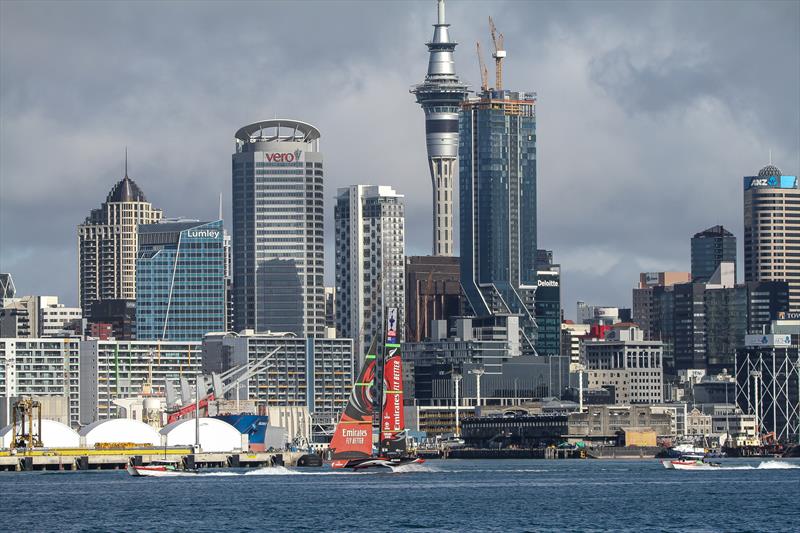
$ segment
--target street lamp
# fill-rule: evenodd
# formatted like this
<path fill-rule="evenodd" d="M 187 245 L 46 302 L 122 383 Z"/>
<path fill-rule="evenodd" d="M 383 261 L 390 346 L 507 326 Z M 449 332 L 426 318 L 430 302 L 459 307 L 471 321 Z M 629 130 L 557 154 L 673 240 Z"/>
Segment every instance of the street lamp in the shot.
<path fill-rule="evenodd" d="M 455 435 L 456 437 L 460 436 L 459 419 L 459 383 L 463 376 L 459 373 L 454 372 L 452 375 L 452 379 L 455 385 Z"/>
<path fill-rule="evenodd" d="M 583 412 L 583 374 L 585 370 L 585 365 L 581 364 L 578 364 L 577 367 L 579 378 L 579 412 Z"/>
<path fill-rule="evenodd" d="M 760 423 L 761 423 L 760 408 L 760 395 L 759 380 L 763 374 L 759 371 L 751 371 L 750 375 L 754 381 L 755 403 L 756 431 L 758 436 L 761 434 Z"/>
<path fill-rule="evenodd" d="M 480 384 L 482 375 L 484 375 L 485 371 L 486 370 L 482 367 L 473 369 L 468 372 L 476 376 L 477 390 L 477 395 L 476 402 L 477 406 L 482 406 L 481 399 L 481 388 Z"/>

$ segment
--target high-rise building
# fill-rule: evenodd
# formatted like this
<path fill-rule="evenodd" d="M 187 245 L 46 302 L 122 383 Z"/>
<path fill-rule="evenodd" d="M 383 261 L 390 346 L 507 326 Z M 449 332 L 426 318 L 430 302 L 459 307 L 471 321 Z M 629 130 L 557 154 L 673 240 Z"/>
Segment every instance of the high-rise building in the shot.
<path fill-rule="evenodd" d="M 223 230 L 223 250 L 225 270 L 226 310 L 226 322 L 225 331 L 233 331 L 234 327 L 233 281 L 232 241 L 232 239 L 227 230 Z"/>
<path fill-rule="evenodd" d="M 800 236 L 800 190 L 796 176 L 786 176 L 776 167 L 770 164 L 761 169 L 756 176 L 744 177 L 744 267 L 745 281 L 785 281 L 789 282 L 790 298 L 790 311 L 795 312 L 800 311 L 800 259 L 797 255 Z"/>
<path fill-rule="evenodd" d="M 82 313 L 80 308 L 74 307 L 67 307 L 59 302 L 58 296 L 23 296 L 12 298 L 4 298 L 0 307 L 0 337 L 9 338 L 42 337 L 67 336 L 80 335 L 82 328 L 81 323 Z"/>
<path fill-rule="evenodd" d="M 136 252 L 138 245 L 138 224 L 151 224 L 160 220 L 162 216 L 161 210 L 153 207 L 137 184 L 128 177 L 128 162 L 125 158 L 125 176 L 111 190 L 100 208 L 94 209 L 78 228 L 79 283 L 78 299 L 85 317 L 91 317 L 91 304 L 99 300 L 117 299 L 136 300 Z"/>
<path fill-rule="evenodd" d="M 80 343 L 80 417 L 82 426 L 96 421 L 119 416 L 120 408 L 114 400 L 137 397 L 148 394 L 158 397 L 168 396 L 168 386 L 179 390 L 181 378 L 193 379 L 202 368 L 202 348 L 200 342 L 152 341 L 87 340 Z"/>
<path fill-rule="evenodd" d="M 0 299 L 14 298 L 16 293 L 16 289 L 12 278 L 10 273 L 0 273 Z"/>
<path fill-rule="evenodd" d="M 127 174 L 127 157 L 125 175 L 112 189 L 101 207 L 92 211 L 82 224 L 78 226 L 79 250 L 79 304 L 85 317 L 91 318 L 91 304 L 97 300 L 113 299 L 123 299 L 136 300 L 136 259 L 138 244 L 137 225 L 154 223 L 162 218 L 162 211 L 152 207 L 139 187 Z"/>
<path fill-rule="evenodd" d="M 444 320 L 462 314 L 459 258 L 438 256 L 407 256 L 405 260 L 406 315 L 405 342 L 419 342 L 431 338 L 431 321 Z"/>
<path fill-rule="evenodd" d="M 568 356 L 571 365 L 576 365 L 580 363 L 581 345 L 581 337 L 588 336 L 590 332 L 590 324 L 576 324 L 569 320 L 565 320 L 561 325 L 561 355 Z"/>
<path fill-rule="evenodd" d="M 554 264 L 552 251 L 546 250 L 537 250 L 537 287 L 535 299 L 535 315 L 538 328 L 536 344 L 536 352 L 542 356 L 554 356 L 561 355 L 561 324 L 562 320 L 561 313 L 561 286 L 560 265 Z"/>
<path fill-rule="evenodd" d="M 576 322 L 580 324 L 601 325 L 612 325 L 621 321 L 621 309 L 617 307 L 594 305 L 579 300 L 576 305 Z"/>
<path fill-rule="evenodd" d="M 454 256 L 454 244 L 453 203 L 455 173 L 459 152 L 459 110 L 461 104 L 467 95 L 467 85 L 461 82 L 455 72 L 453 54 L 457 43 L 450 40 L 449 33 L 449 24 L 445 24 L 445 13 L 444 0 L 438 0 L 438 19 L 431 42 L 427 43 L 429 54 L 428 70 L 424 82 L 410 89 L 425 112 L 425 123 L 426 139 L 429 167 L 433 188 L 433 255 Z"/>
<path fill-rule="evenodd" d="M 336 337 L 336 291 L 335 287 L 325 287 L 325 310 L 326 322 L 325 322 L 327 331 L 326 333 L 326 337 L 331 338 Z"/>
<path fill-rule="evenodd" d="M 270 406 L 284 406 L 307 407 L 309 412 L 316 417 L 327 413 L 335 418 L 345 406 L 352 391 L 353 379 L 353 344 L 351 339 L 337 338 L 321 338 L 309 339 L 297 338 L 289 334 L 243 334 L 208 335 L 203 341 L 203 367 L 205 371 L 223 372 L 237 365 L 252 364 L 277 348 L 279 349 L 270 360 L 268 369 L 257 373 L 241 384 L 239 394 L 244 398 L 255 402 L 258 408 Z M 237 392 L 236 388 L 228 393 L 229 399 L 236 399 Z"/>
<path fill-rule="evenodd" d="M 589 379 L 589 388 L 613 387 L 615 394 L 615 403 L 620 404 L 645 403 L 658 403 L 663 401 L 663 365 L 662 360 L 663 346 L 660 341 L 646 341 L 640 329 L 633 324 L 620 323 L 614 326 L 603 339 L 586 339 L 583 346 Z"/>
<path fill-rule="evenodd" d="M 654 295 L 656 287 L 665 287 L 680 283 L 687 283 L 691 281 L 691 274 L 687 272 L 649 272 L 640 274 L 639 286 L 633 289 L 632 300 L 632 321 L 640 327 L 644 334 L 645 339 L 658 340 L 653 335 L 653 325 L 655 309 Z"/>
<path fill-rule="evenodd" d="M 693 281 L 703 283 L 708 281 L 722 262 L 735 263 L 737 253 L 735 236 L 721 225 L 717 225 L 695 234 L 691 240 L 691 275 Z"/>
<path fill-rule="evenodd" d="M 736 351 L 744 346 L 745 335 L 749 333 L 761 333 L 768 324 L 788 309 L 789 291 L 787 282 L 750 282 L 736 285 L 732 263 L 722 263 L 711 279 L 712 283 L 679 283 L 668 286 L 661 285 L 652 287 L 652 305 L 649 320 L 652 340 L 663 340 L 665 344 L 665 372 L 673 376 L 677 371 L 693 369 L 706 369 L 711 372 L 732 371 Z"/>
<path fill-rule="evenodd" d="M 107 299 L 92 303 L 91 309 L 91 319 L 88 327 L 87 335 L 104 340 L 111 338 L 118 340 L 136 340 L 136 301 L 124 299 Z"/>
<path fill-rule="evenodd" d="M 403 197 L 387 186 L 352 185 L 338 190 L 335 208 L 336 292 L 336 323 L 337 335 L 354 339 L 356 360 L 360 364 L 373 337 L 382 335 L 385 329 L 384 310 L 388 308 L 398 308 L 400 325 L 405 324 L 404 229 L 404 210 Z"/>
<path fill-rule="evenodd" d="M 273 331 L 288 332 L 301 336 L 324 336 L 325 327 L 323 203 L 323 155 L 319 149 L 320 132 L 315 126 L 295 120 L 276 119 L 257 122 L 243 127 L 236 132 L 236 152 L 232 157 L 234 326 L 236 330 L 253 329 L 259 332 Z"/>
<path fill-rule="evenodd" d="M 536 198 L 536 93 L 486 90 L 477 98 L 463 104 L 459 133 L 461 282 L 469 303 L 476 315 L 503 314 L 519 314 L 522 332 L 523 352 L 527 354 L 535 353 L 536 327 L 534 299 L 537 285 L 536 257 L 537 253 Z"/>
<path fill-rule="evenodd" d="M 222 220 L 203 222 L 195 221 L 169 221 L 139 226 L 139 249 L 137 265 L 137 294 L 136 305 L 137 339 L 142 340 L 200 341 L 206 333 L 225 331 L 226 323 L 226 294 Z"/>
<path fill-rule="evenodd" d="M 68 338 L 2 338 L 0 342 L 0 398 L 5 399 L 3 403 L 6 410 L 2 418 L 10 420 L 9 409 L 13 399 L 20 396 L 34 396 L 61 397 L 66 399 L 70 426 L 77 427 L 80 420 L 80 340 Z"/>

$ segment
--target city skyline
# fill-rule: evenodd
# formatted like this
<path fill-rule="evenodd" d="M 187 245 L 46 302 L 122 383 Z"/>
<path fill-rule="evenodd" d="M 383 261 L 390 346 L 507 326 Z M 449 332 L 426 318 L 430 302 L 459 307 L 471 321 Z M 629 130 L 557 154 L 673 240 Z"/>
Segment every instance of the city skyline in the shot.
<path fill-rule="evenodd" d="M 56 294 L 67 305 L 77 304 L 75 228 L 121 176 L 124 145 L 131 149 L 129 174 L 164 215 L 211 219 L 216 213 L 218 192 L 224 193 L 226 228 L 230 229 L 230 140 L 239 125 L 276 116 L 308 121 L 321 128 L 326 159 L 325 207 L 326 285 L 333 285 L 333 200 L 336 188 L 362 182 L 391 185 L 407 197 L 407 255 L 430 254 L 430 183 L 420 110 L 407 91 L 424 73 L 435 10 L 433 1 L 397 4 L 317 3 L 255 5 L 264 18 L 229 6 L 197 5 L 189 12 L 177 4 L 146 8 L 134 4 L 49 6 L 2 4 L 2 123 L 0 131 L 0 271 L 12 272 L 19 294 Z M 776 165 L 789 175 L 800 173 L 800 80 L 797 3 L 739 3 L 734 11 L 715 6 L 657 3 L 654 8 L 625 4 L 472 3 L 449 1 L 446 9 L 453 39 L 461 43 L 456 54 L 456 72 L 475 90 L 480 86 L 474 40 L 488 47 L 487 15 L 492 15 L 507 41 L 506 85 L 539 93 L 539 248 L 552 249 L 562 266 L 562 304 L 570 316 L 575 300 L 626 307 L 640 271 L 689 270 L 689 236 L 719 223 L 732 231 L 742 247 L 741 179 L 766 165 L 770 148 Z M 294 53 L 280 54 L 270 50 L 271 41 L 287 42 L 280 23 L 266 33 L 248 19 L 303 20 L 312 15 L 338 29 L 335 36 L 319 25 Z M 59 132 L 46 140 L 50 157 L 41 157 L 42 131 Z M 240 55 L 249 49 L 261 68 L 252 68 Z M 321 82 L 316 86 L 298 85 L 311 74 Z M 186 132 L 192 132 L 194 151 L 185 151 Z M 217 22 L 221 8 L 233 15 L 228 22 Z M 182 34 L 172 34 L 177 19 L 185 21 Z M 45 8 L 55 12 L 47 21 L 39 17 Z M 120 16 L 129 23 L 119 28 L 112 23 Z M 741 35 L 763 35 L 769 38 L 741 39 Z M 394 24 L 365 24 L 390 19 Z M 56 44 L 69 37 L 70 47 Z M 379 130 L 381 135 L 354 135 Z M 778 75 L 781 83 L 765 83 Z"/>

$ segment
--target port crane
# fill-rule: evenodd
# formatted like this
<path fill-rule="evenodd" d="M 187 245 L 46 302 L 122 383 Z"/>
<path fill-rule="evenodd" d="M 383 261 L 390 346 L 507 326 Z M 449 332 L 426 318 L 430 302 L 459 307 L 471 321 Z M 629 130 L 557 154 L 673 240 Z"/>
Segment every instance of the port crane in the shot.
<path fill-rule="evenodd" d="M 207 394 L 197 402 L 188 402 L 184 399 L 189 396 L 188 387 L 188 380 L 181 379 L 183 404 L 180 408 L 168 414 L 167 422 L 172 423 L 186 416 L 197 409 L 203 409 L 207 411 L 209 402 L 219 398 L 224 398 L 226 394 L 254 376 L 275 365 L 268 365 L 269 360 L 283 347 L 277 347 L 266 355 L 251 363 L 236 366 L 221 373 L 213 373 L 198 381 L 198 386 L 206 390 Z M 200 397 L 200 390 L 196 396 Z"/>

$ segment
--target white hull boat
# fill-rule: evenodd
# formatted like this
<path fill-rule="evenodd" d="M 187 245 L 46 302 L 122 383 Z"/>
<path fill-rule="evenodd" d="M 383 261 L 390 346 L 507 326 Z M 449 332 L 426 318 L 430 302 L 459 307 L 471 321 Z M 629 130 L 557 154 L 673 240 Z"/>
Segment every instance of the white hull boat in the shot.
<path fill-rule="evenodd" d="M 716 469 L 721 467 L 720 463 L 712 463 L 701 460 L 663 460 L 662 464 L 666 469 L 685 470 L 707 470 Z"/>
<path fill-rule="evenodd" d="M 185 470 L 176 468 L 174 465 L 129 466 L 126 469 L 131 476 L 140 477 L 175 477 L 190 474 L 198 474 L 197 470 Z"/>

